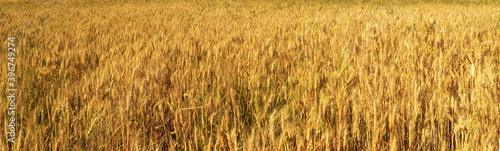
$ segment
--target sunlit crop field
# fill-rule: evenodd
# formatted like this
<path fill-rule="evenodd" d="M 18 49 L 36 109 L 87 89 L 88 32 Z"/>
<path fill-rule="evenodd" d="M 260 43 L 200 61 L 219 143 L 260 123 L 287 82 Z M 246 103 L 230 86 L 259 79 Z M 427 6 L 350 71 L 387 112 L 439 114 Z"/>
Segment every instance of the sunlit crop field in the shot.
<path fill-rule="evenodd" d="M 321 2 L 229 1 L 126 2 L 68 1 L 42 1 L 32 2 L 2 1 L 0 10 L 1 68 L 1 81 L 7 81 L 7 37 L 14 36 L 16 40 L 17 70 L 16 143 L 9 146 L 14 150 L 460 150 L 499 150 L 500 128 L 500 5 L 489 3 L 404 3 Z M 0 123 L 5 129 L 9 119 L 6 82 L 1 82 Z M 9 150 L 8 141 L 0 141 L 1 150 Z M 2 139 L 8 139 L 7 133 L 1 133 Z"/>

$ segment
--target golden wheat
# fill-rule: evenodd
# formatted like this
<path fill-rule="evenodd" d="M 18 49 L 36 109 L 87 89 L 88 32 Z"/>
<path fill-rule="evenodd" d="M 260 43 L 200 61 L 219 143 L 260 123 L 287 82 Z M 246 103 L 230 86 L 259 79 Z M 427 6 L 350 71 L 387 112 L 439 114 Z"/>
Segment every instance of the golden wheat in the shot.
<path fill-rule="evenodd" d="M 1 1 L 0 37 L 16 36 L 17 42 L 18 86 L 17 123 L 17 142 L 11 146 L 15 150 L 437 150 L 495 150 L 499 148 L 500 90 L 500 6 L 491 4 L 431 4 L 421 3 L 411 4 L 351 3 L 240 1 L 176 1 L 168 2 L 86 1 L 39 1 L 32 3 L 17 1 Z M 7 125 L 7 91 L 2 96 L 0 118 L 4 119 L 1 125 Z M 0 141 L 2 150 L 10 149 L 6 141 Z M 2 61 L 1 72 L 7 71 L 7 64 Z M 8 45 L 5 41 L 0 48 L 5 51 Z M 2 82 L 0 88 L 7 90 L 6 82 Z M 8 80 L 6 74 L 2 74 L 2 81 Z"/>

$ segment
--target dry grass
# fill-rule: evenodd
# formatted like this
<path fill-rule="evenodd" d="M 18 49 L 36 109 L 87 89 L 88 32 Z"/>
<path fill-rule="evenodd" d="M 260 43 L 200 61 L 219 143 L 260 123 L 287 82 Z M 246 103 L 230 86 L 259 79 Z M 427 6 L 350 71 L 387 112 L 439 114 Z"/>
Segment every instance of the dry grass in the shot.
<path fill-rule="evenodd" d="M 331 150 L 497 150 L 500 136 L 500 75 L 500 7 L 491 5 L 422 4 L 396 5 L 211 1 L 207 2 L 91 3 L 40 2 L 29 4 L 18 2 L 2 2 L 0 23 L 1 49 L 7 50 L 6 36 L 15 35 L 18 41 L 18 73 L 17 136 L 16 150 L 182 150 Z M 0 125 L 7 125 L 7 93 L 2 93 Z M 6 81 L 7 61 L 1 61 L 2 81 Z M 1 141 L 2 150 L 9 150 L 6 141 Z M 6 82 L 0 82 L 0 89 L 7 89 Z M 7 55 L 6 51 L 1 51 L 2 57 Z M 6 133 L 1 133 L 2 138 L 7 138 Z"/>

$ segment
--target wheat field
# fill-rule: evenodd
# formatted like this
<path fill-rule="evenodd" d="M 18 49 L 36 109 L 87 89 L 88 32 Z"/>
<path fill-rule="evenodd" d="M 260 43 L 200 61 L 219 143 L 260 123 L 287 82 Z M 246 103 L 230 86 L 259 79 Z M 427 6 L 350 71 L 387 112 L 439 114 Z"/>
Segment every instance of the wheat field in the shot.
<path fill-rule="evenodd" d="M 2 81 L 7 81 L 7 37 L 14 36 L 17 42 L 17 66 L 16 143 L 9 145 L 6 140 L 0 142 L 1 150 L 295 150 L 498 150 L 500 135 L 500 5 L 483 1 L 473 3 L 443 2 L 382 3 L 378 2 L 262 1 L 213 0 L 209 1 L 60 1 L 11 1 L 1 1 L 0 25 Z M 0 104 L 0 122 L 5 130 L 9 120 L 6 82 L 1 82 L 0 87 L 3 91 Z M 8 139 L 7 133 L 1 133 L 2 139 Z"/>

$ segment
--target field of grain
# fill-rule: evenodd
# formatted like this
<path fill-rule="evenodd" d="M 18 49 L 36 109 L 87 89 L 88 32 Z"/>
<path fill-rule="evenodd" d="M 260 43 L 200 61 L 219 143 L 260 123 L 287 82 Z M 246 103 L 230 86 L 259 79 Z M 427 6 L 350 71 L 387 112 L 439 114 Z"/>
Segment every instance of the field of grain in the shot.
<path fill-rule="evenodd" d="M 498 150 L 500 128 L 500 6 L 489 3 L 420 3 L 402 4 L 272 1 L 213 1 L 132 2 L 118 1 L 38 1 L 34 2 L 2 1 L 0 10 L 1 68 L 1 81 L 7 81 L 7 36 L 16 37 L 18 100 L 16 107 L 17 133 L 16 143 L 9 146 L 7 141 L 0 141 L 0 149 L 27 150 L 460 150 Z M 0 123 L 4 128 L 9 119 L 6 82 L 1 82 Z M 1 133 L 2 139 L 9 137 Z"/>

